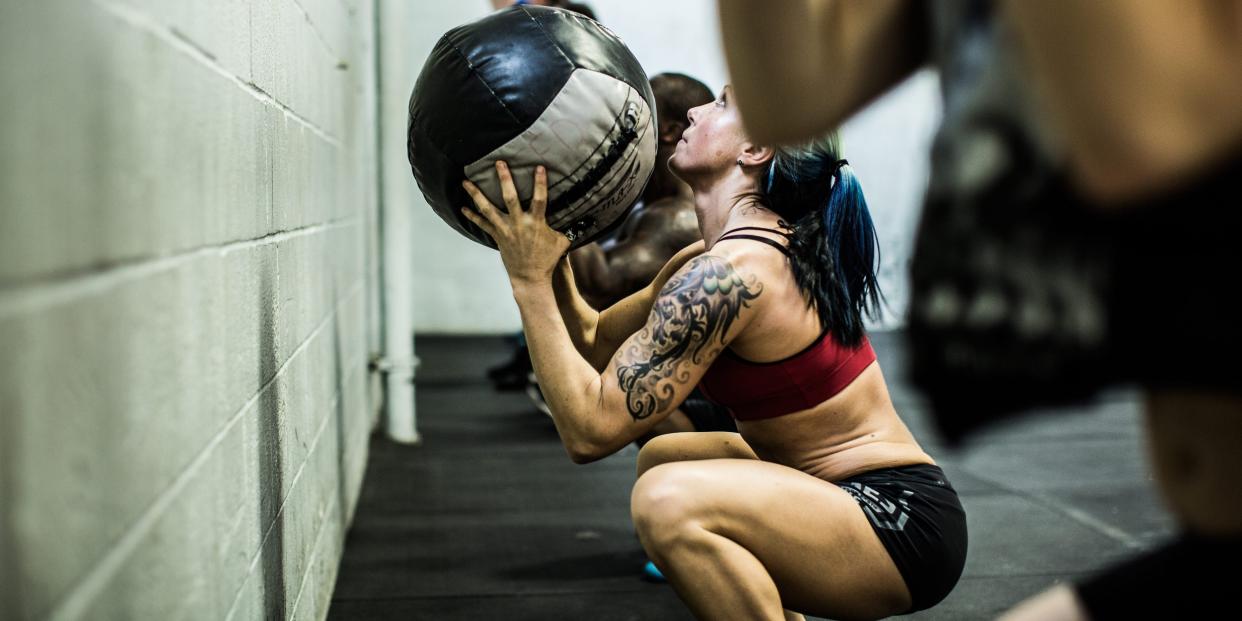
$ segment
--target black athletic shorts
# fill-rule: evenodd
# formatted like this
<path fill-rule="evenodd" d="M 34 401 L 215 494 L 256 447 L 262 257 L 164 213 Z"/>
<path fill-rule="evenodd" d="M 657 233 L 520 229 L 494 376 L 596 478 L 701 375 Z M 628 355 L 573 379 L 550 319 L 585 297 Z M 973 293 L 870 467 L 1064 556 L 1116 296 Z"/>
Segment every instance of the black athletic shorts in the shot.
<path fill-rule="evenodd" d="M 967 529 L 965 515 L 956 492 L 939 467 L 932 465 L 911 465 L 874 470 L 838 481 L 837 485 L 853 496 L 860 506 L 903 577 L 912 599 L 912 607 L 906 613 L 930 608 L 945 598 L 956 584 L 963 570 L 967 549 Z"/>

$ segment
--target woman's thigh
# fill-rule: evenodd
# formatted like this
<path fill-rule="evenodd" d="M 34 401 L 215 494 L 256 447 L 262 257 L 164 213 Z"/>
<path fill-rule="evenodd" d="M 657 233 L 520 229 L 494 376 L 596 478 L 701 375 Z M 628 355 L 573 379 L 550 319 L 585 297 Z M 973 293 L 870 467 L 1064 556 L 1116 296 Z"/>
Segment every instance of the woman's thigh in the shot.
<path fill-rule="evenodd" d="M 638 477 L 655 466 L 671 462 L 713 459 L 759 459 L 753 450 L 738 433 L 724 432 L 683 432 L 665 434 L 653 438 L 642 447 L 637 460 Z"/>
<path fill-rule="evenodd" d="M 670 463 L 654 467 L 637 482 L 632 498 L 632 511 L 637 524 L 656 529 L 691 524 L 735 542 L 757 558 L 776 585 L 785 608 L 832 618 L 878 617 L 901 613 L 910 607 L 910 594 L 900 573 L 856 501 L 836 485 L 788 467 L 755 460 L 719 459 Z"/>

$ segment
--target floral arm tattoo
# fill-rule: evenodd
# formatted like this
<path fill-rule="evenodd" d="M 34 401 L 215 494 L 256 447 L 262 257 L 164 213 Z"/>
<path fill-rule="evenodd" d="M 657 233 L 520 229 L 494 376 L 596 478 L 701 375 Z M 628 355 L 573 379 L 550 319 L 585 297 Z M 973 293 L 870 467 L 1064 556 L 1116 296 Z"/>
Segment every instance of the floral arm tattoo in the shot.
<path fill-rule="evenodd" d="M 724 349 L 724 336 L 742 310 L 761 293 L 762 287 L 751 278 L 749 285 L 726 259 L 705 254 L 692 260 L 666 283 L 653 305 L 651 316 L 617 360 L 617 372 L 620 388 L 625 391 L 628 411 L 636 421 L 674 406 L 676 383 L 684 384 L 690 380 L 690 364 L 702 364 L 705 351 L 714 356 Z"/>

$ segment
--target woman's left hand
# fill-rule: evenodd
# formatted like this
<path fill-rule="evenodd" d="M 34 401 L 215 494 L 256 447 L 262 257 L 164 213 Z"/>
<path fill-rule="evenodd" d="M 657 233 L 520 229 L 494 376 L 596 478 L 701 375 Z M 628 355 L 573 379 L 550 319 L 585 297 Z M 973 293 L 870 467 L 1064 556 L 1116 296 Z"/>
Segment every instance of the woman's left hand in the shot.
<path fill-rule="evenodd" d="M 541 282 L 549 282 L 556 265 L 569 249 L 570 239 L 548 226 L 546 219 L 547 187 L 546 169 L 542 166 L 536 167 L 533 194 L 528 211 L 522 208 L 509 170 L 505 162 L 497 161 L 496 166 L 507 214 L 503 213 L 493 205 L 477 186 L 467 179 L 462 185 L 472 198 L 477 208 L 477 213 L 467 207 L 462 208 L 463 215 L 493 238 L 497 245 L 504 265 L 513 285 Z"/>

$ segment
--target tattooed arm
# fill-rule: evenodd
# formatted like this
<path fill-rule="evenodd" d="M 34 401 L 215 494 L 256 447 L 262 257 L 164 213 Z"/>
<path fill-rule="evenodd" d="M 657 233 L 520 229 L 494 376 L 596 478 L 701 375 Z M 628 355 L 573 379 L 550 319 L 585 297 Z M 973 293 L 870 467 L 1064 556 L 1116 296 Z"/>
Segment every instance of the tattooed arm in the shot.
<path fill-rule="evenodd" d="M 654 301 L 644 326 L 625 340 L 601 374 L 563 345 L 569 339 L 548 322 L 556 307 L 548 292 L 540 293 L 539 287 L 515 289 L 534 363 L 535 371 L 566 449 L 575 462 L 584 463 L 610 455 L 643 434 L 679 406 L 719 354 L 751 320 L 750 303 L 761 294 L 762 287 L 753 277 L 745 278 L 724 257 L 701 254 L 673 274 Z"/>
<path fill-rule="evenodd" d="M 704 251 L 704 243 L 698 241 L 681 250 L 670 259 L 647 286 L 624 298 L 599 313 L 588 305 L 578 292 L 574 274 L 568 260 L 562 259 L 553 275 L 553 285 L 557 304 L 575 347 L 597 371 L 603 371 L 623 341 L 642 327 L 658 294 L 672 275 L 690 260 Z"/>
<path fill-rule="evenodd" d="M 574 462 L 584 463 L 608 455 L 645 433 L 677 407 L 719 353 L 750 320 L 751 313 L 743 312 L 761 290 L 753 278 L 743 278 L 725 258 L 702 255 L 674 272 L 656 299 L 644 328 L 629 337 L 602 374 L 575 349 L 575 339 L 558 304 L 553 275 L 570 244 L 564 236 L 549 227 L 546 220 L 546 172 L 541 165 L 535 172 L 535 188 L 528 211 L 520 204 L 506 163 L 495 163 L 507 211 L 502 213 L 471 181 L 463 181 L 463 187 L 474 201 L 477 212 L 465 207 L 461 213 L 495 240 L 518 304 L 536 376 L 563 443 Z"/>

